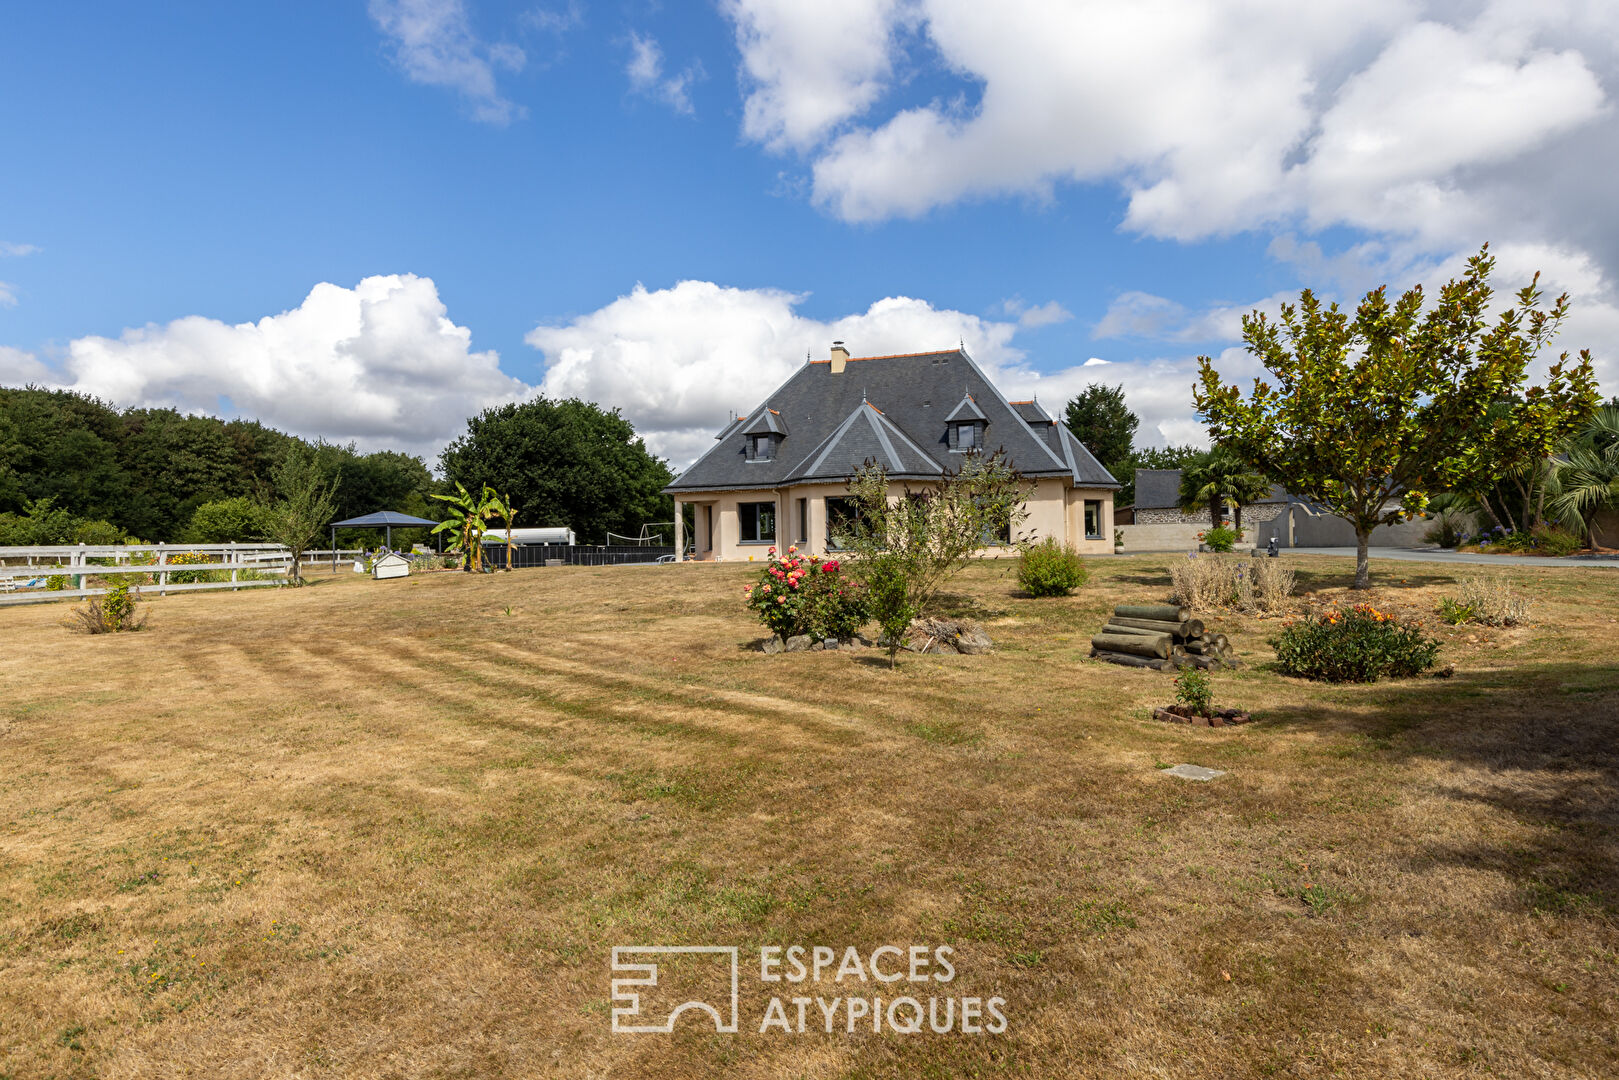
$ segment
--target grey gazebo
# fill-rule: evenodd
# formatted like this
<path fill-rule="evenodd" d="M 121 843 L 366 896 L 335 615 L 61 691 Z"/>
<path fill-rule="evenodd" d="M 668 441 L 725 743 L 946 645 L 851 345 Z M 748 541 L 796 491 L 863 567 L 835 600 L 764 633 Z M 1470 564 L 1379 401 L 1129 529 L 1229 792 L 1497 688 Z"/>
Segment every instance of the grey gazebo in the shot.
<path fill-rule="evenodd" d="M 338 528 L 383 528 L 385 532 L 385 545 L 391 549 L 391 528 L 396 527 L 429 527 L 439 525 L 437 521 L 419 518 L 392 511 L 378 511 L 363 516 L 336 522 L 330 524 L 333 558 L 333 568 L 335 573 L 337 561 L 335 534 Z"/>

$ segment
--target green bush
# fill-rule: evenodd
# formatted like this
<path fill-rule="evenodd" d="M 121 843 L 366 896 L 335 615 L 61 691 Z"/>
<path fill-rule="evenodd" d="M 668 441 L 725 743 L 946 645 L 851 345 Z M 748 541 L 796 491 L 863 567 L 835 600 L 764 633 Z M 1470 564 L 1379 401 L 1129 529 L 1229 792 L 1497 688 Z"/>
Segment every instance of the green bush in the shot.
<path fill-rule="evenodd" d="M 196 508 L 183 534 L 184 543 L 213 544 L 250 541 L 262 538 L 265 526 L 263 506 L 246 496 L 206 502 Z"/>
<path fill-rule="evenodd" d="M 1227 526 L 1221 525 L 1205 531 L 1199 535 L 1201 542 L 1214 552 L 1227 553 L 1232 551 L 1234 544 L 1242 539 L 1242 532 Z"/>
<path fill-rule="evenodd" d="M 1409 677 L 1431 668 L 1436 661 L 1439 644 L 1415 627 L 1402 626 L 1393 616 L 1378 611 L 1369 604 L 1359 604 L 1347 610 L 1334 611 L 1290 626 L 1270 642 L 1276 650 L 1282 673 L 1316 681 L 1339 682 L 1373 682 L 1382 677 Z"/>
<path fill-rule="evenodd" d="M 1018 573 L 1019 584 L 1033 597 L 1063 596 L 1086 583 L 1088 574 L 1081 558 L 1072 548 L 1058 545 L 1053 537 L 1047 537 L 1042 543 L 1030 547 L 1021 557 Z"/>

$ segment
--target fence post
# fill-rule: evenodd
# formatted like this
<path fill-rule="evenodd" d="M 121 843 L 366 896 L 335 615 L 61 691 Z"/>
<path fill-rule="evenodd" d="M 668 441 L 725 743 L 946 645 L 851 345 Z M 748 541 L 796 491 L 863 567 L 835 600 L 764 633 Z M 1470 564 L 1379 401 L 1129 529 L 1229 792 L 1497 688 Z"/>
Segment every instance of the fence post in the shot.
<path fill-rule="evenodd" d="M 230 560 L 232 566 L 230 580 L 233 587 L 232 591 L 240 591 L 237 587 L 238 575 L 238 567 L 241 557 L 241 553 L 237 547 L 237 541 L 231 541 Z"/>
<path fill-rule="evenodd" d="M 158 574 L 159 582 L 159 596 L 166 596 L 166 588 L 168 581 L 168 573 L 166 569 L 160 569 Z M 160 568 L 167 567 L 168 550 L 165 545 L 160 552 L 158 564 Z"/>

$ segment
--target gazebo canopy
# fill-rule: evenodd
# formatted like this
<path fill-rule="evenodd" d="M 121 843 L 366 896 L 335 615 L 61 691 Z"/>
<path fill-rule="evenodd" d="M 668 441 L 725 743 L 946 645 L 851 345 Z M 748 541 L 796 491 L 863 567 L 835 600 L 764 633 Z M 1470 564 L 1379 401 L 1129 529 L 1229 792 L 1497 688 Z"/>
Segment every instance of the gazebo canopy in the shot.
<path fill-rule="evenodd" d="M 382 528 L 385 532 L 385 546 L 391 550 L 391 528 L 396 527 L 424 527 L 437 526 L 439 522 L 415 517 L 392 511 L 379 511 L 342 521 L 333 522 L 329 526 L 332 543 L 332 565 L 335 574 L 337 563 L 336 531 L 340 528 Z"/>
<path fill-rule="evenodd" d="M 331 528 L 377 528 L 435 526 L 440 523 L 433 520 L 419 518 L 392 511 L 378 511 L 363 516 L 331 523 Z"/>

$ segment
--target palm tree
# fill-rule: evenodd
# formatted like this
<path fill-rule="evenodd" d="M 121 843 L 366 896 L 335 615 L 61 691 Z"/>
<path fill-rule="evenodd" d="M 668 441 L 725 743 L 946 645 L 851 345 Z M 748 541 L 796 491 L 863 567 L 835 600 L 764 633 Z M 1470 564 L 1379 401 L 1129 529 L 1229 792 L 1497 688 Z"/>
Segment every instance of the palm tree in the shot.
<path fill-rule="evenodd" d="M 1561 460 L 1555 464 L 1553 486 L 1556 491 L 1551 500 L 1551 509 L 1568 526 L 1590 534 L 1594 543 L 1601 540 L 1594 519 L 1601 510 L 1619 509 L 1619 407 L 1607 406 L 1597 410 L 1586 430 L 1568 446 Z"/>
<path fill-rule="evenodd" d="M 1242 505 L 1256 501 L 1270 492 L 1271 484 L 1267 479 L 1230 454 L 1217 450 L 1182 469 L 1179 504 L 1182 509 L 1192 509 L 1205 502 L 1210 508 L 1212 521 L 1217 525 L 1223 520 L 1225 503 L 1229 499 L 1234 505 L 1234 526 L 1240 534 Z"/>
<path fill-rule="evenodd" d="M 1221 475 L 1214 468 L 1214 456 L 1208 453 L 1182 467 L 1177 503 L 1180 509 L 1187 512 L 1194 511 L 1201 505 L 1208 505 L 1212 526 L 1218 526 L 1222 523 L 1224 515 L 1224 492 L 1221 486 Z"/>
<path fill-rule="evenodd" d="M 448 503 L 453 516 L 432 529 L 433 534 L 449 530 L 453 532 L 455 539 L 452 549 L 462 552 L 466 562 L 463 568 L 478 573 L 482 570 L 481 539 L 486 529 L 484 522 L 493 515 L 486 497 L 474 497 L 460 482 L 456 482 L 456 494 L 433 494 L 431 498 Z"/>
<path fill-rule="evenodd" d="M 507 555 L 505 567 L 508 571 L 512 569 L 515 551 L 515 542 L 512 536 L 512 531 L 517 511 L 511 504 L 509 496 L 503 497 L 492 488 L 486 485 L 484 489 L 484 500 L 490 517 L 500 517 L 504 522 L 507 540 Z"/>

